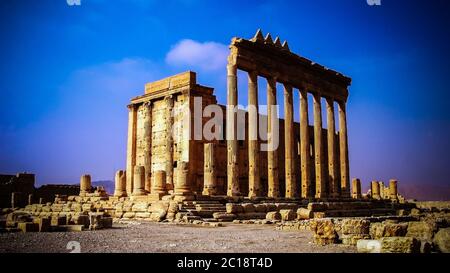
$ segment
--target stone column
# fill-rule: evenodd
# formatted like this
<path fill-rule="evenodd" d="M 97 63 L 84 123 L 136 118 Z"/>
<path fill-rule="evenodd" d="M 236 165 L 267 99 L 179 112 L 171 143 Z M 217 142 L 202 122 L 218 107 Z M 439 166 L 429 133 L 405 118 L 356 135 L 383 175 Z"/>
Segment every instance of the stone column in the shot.
<path fill-rule="evenodd" d="M 140 196 L 145 195 L 145 168 L 142 166 L 135 166 L 134 169 L 134 173 L 133 190 L 132 195 L 135 196 Z"/>
<path fill-rule="evenodd" d="M 355 177 L 352 181 L 352 198 L 356 199 L 360 199 L 362 198 L 361 189 L 361 184 L 360 179 L 356 178 Z"/>
<path fill-rule="evenodd" d="M 321 96 L 318 94 L 314 94 L 314 140 L 315 162 L 316 185 L 316 189 L 315 198 L 322 198 L 326 197 L 326 187 L 325 168 L 324 151 L 324 147 L 322 141 L 322 123 L 321 100 Z"/>
<path fill-rule="evenodd" d="M 376 199 L 379 200 L 381 199 L 380 192 L 380 186 L 378 182 L 379 181 L 372 181 L 371 184 L 371 195 L 372 199 Z"/>
<path fill-rule="evenodd" d="M 346 113 L 345 102 L 338 102 L 339 108 L 339 126 L 340 130 L 339 134 L 340 150 L 340 163 L 341 185 L 341 197 L 347 198 L 350 196 L 349 181 L 349 168 L 348 145 L 347 132 Z"/>
<path fill-rule="evenodd" d="M 166 106 L 166 161 L 166 169 L 165 167 L 166 175 L 166 182 L 169 187 L 173 189 L 173 121 L 173 114 L 174 100 L 171 94 L 170 96 L 165 96 Z"/>
<path fill-rule="evenodd" d="M 146 107 L 146 113 L 144 123 L 144 157 L 145 179 L 145 188 L 146 192 L 150 192 L 151 188 L 151 165 L 152 167 L 151 158 L 152 135 L 152 108 L 150 100 L 149 102 L 144 103 L 144 107 Z"/>
<path fill-rule="evenodd" d="M 194 200 L 193 195 L 189 180 L 189 162 L 181 161 L 177 164 L 176 172 L 177 178 L 177 182 L 174 189 L 175 195 L 177 201 L 186 200 Z"/>
<path fill-rule="evenodd" d="M 385 186 L 384 182 L 380 181 L 378 181 L 379 185 L 380 198 L 382 199 L 386 199 L 387 198 L 385 193 L 386 189 L 385 191 Z"/>
<path fill-rule="evenodd" d="M 398 198 L 398 181 L 395 179 L 391 179 L 389 182 L 389 196 L 391 200 L 397 200 Z"/>
<path fill-rule="evenodd" d="M 133 188 L 133 184 L 134 168 L 136 160 L 136 135 L 137 113 L 137 107 L 134 105 L 128 105 L 129 112 L 128 119 L 128 132 L 127 149 L 126 170 L 128 174 L 127 176 L 126 189 L 128 195 L 131 195 Z"/>
<path fill-rule="evenodd" d="M 259 114 L 258 107 L 259 109 L 258 100 L 258 93 L 257 76 L 256 72 L 249 72 L 248 75 L 248 102 L 249 106 L 248 119 L 248 145 L 249 175 L 249 198 L 252 198 L 261 196 L 260 166 L 260 153 L 258 135 L 259 130 L 258 129 Z"/>
<path fill-rule="evenodd" d="M 166 172 L 164 171 L 158 170 L 160 171 L 155 171 L 153 177 L 153 182 L 151 190 L 151 193 L 153 196 L 156 195 L 158 196 L 158 199 L 166 194 L 167 194 L 166 185 L 167 179 Z"/>
<path fill-rule="evenodd" d="M 297 191 L 297 187 L 295 179 L 294 159 L 295 153 L 294 141 L 294 137 L 293 110 L 293 106 L 292 87 L 285 84 L 284 87 L 284 114 L 285 118 L 284 125 L 285 149 L 285 181 L 286 189 L 285 198 L 293 198 L 298 197 Z"/>
<path fill-rule="evenodd" d="M 238 97 L 237 84 L 237 69 L 236 65 L 228 65 L 227 68 L 227 116 L 226 120 L 227 150 L 227 196 L 237 196 L 241 195 L 240 191 L 239 182 L 238 157 L 237 127 L 237 114 L 234 109 L 237 108 Z"/>
<path fill-rule="evenodd" d="M 301 190 L 301 194 L 302 198 L 313 198 L 311 172 L 310 149 L 309 126 L 308 109 L 308 105 L 307 94 L 306 90 L 300 90 L 300 148 L 301 176 L 302 185 Z"/>
<path fill-rule="evenodd" d="M 335 127 L 334 104 L 334 100 L 330 98 L 326 98 L 327 118 L 327 135 L 328 167 L 328 186 L 330 197 L 335 198 L 339 197 L 340 187 L 339 179 L 338 174 L 338 167 L 335 143 Z"/>
<path fill-rule="evenodd" d="M 277 105 L 276 94 L 276 80 L 273 78 L 267 78 L 267 89 L 268 125 L 268 149 L 267 153 L 268 157 L 268 197 L 280 197 L 279 186 L 278 160 L 277 151 L 278 147 L 274 147 L 274 143 L 273 139 L 276 133 L 278 137 L 279 132 L 275 132 L 273 126 L 275 122 L 279 122 L 274 120 L 278 118 L 276 114 L 272 108 Z"/>
<path fill-rule="evenodd" d="M 115 177 L 115 187 L 114 196 L 119 197 L 123 197 L 127 196 L 126 189 L 126 172 L 122 170 L 120 170 L 116 172 Z"/>
<path fill-rule="evenodd" d="M 91 176 L 88 174 L 84 174 L 86 175 L 82 175 L 80 179 L 80 196 L 85 194 L 91 192 L 92 187 L 91 182 Z"/>
<path fill-rule="evenodd" d="M 214 143 L 205 143 L 204 146 L 204 186 L 202 194 L 210 196 L 211 195 L 216 195 L 217 193 L 216 167 L 214 155 L 215 145 Z"/>

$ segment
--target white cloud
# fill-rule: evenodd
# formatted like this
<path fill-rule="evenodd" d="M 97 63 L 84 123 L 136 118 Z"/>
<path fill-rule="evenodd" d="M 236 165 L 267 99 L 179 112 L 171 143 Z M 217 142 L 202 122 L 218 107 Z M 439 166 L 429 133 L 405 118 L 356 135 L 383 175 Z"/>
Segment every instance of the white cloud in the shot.
<path fill-rule="evenodd" d="M 185 39 L 180 41 L 170 50 L 166 56 L 166 63 L 172 66 L 192 68 L 196 68 L 204 72 L 212 72 L 220 70 L 225 70 L 228 53 L 228 46 L 214 42 L 206 42 L 202 43 L 189 39 Z"/>

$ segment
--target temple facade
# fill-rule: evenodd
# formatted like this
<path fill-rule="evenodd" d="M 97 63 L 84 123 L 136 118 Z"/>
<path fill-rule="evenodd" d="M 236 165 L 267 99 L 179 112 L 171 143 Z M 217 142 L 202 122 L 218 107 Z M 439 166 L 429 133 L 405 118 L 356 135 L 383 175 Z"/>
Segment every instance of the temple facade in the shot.
<path fill-rule="evenodd" d="M 129 116 L 126 170 L 116 173 L 116 196 L 126 196 L 159 200 L 165 195 L 172 195 L 183 200 L 193 200 L 202 196 L 226 196 L 231 197 L 305 199 L 312 200 L 346 199 L 351 198 L 349 171 L 346 106 L 351 79 L 339 73 L 291 52 L 286 41 L 281 43 L 279 37 L 273 41 L 269 33 L 265 38 L 259 29 L 252 39 L 232 38 L 227 67 L 227 105 L 220 106 L 223 111 L 223 122 L 214 129 L 221 138 L 209 140 L 192 128 L 199 121 L 202 127 L 207 126 L 210 117 L 196 116 L 199 107 L 195 102 L 201 99 L 200 113 L 205 111 L 207 106 L 218 104 L 212 88 L 197 84 L 196 73 L 190 71 L 147 84 L 143 95 L 133 98 L 128 106 Z M 259 114 L 258 93 L 258 79 L 267 82 L 267 113 Z M 267 135 L 279 134 L 279 145 L 274 149 L 263 150 L 260 145 L 264 142 L 271 144 L 253 132 L 262 131 Z M 255 111 L 234 110 L 238 103 L 238 96 L 247 91 L 248 103 Z M 246 71 L 248 78 L 248 90 L 238 90 L 237 70 Z M 280 102 L 284 104 L 284 118 L 280 119 L 271 109 Z M 309 124 L 308 107 L 313 107 L 313 124 Z M 294 121 L 294 109 L 299 106 L 299 122 Z M 239 126 L 238 116 L 243 113 L 245 126 Z M 284 101 L 277 102 L 277 92 L 282 92 Z M 322 110 L 326 116 L 327 128 L 323 128 Z M 308 94 L 313 97 L 313 105 L 308 105 Z M 299 101 L 293 101 L 294 92 L 298 92 Z M 237 136 L 243 129 L 245 138 L 241 139 Z M 277 83 L 282 83 L 282 90 L 277 90 Z M 249 137 L 252 133 L 257 137 Z M 335 117 L 335 107 L 338 113 Z M 264 123 L 263 129 L 259 128 Z"/>

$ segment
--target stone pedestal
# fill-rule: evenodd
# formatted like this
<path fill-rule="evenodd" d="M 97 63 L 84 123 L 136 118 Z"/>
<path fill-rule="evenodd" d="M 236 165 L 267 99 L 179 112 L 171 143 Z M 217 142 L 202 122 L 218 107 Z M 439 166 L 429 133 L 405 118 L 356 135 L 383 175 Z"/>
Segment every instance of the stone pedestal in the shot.
<path fill-rule="evenodd" d="M 167 194 L 166 185 L 167 180 L 166 173 L 165 171 L 155 171 L 153 174 L 153 180 L 151 190 L 151 196 L 154 197 L 158 197 L 158 199 Z"/>
<path fill-rule="evenodd" d="M 91 192 L 92 188 L 91 181 L 91 176 L 88 174 L 84 174 L 86 175 L 82 175 L 80 179 L 80 196 L 84 195 Z"/>
<path fill-rule="evenodd" d="M 355 177 L 352 181 L 352 198 L 357 199 L 361 199 L 362 197 L 361 188 L 361 184 L 360 179 L 356 178 Z"/>
<path fill-rule="evenodd" d="M 194 200 L 194 195 L 191 188 L 189 181 L 189 166 L 188 162 L 187 162 L 182 161 L 178 163 L 176 170 L 177 179 L 174 192 L 176 197 L 173 199 L 177 201 Z"/>
<path fill-rule="evenodd" d="M 217 187 L 216 170 L 214 154 L 215 145 L 212 143 L 207 143 L 205 144 L 204 145 L 204 186 L 202 194 L 210 196 L 211 195 L 216 195 L 217 193 Z"/>
<path fill-rule="evenodd" d="M 132 196 L 141 196 L 145 195 L 145 168 L 142 166 L 135 166 L 134 169 L 133 189 Z"/>
<path fill-rule="evenodd" d="M 116 172 L 115 177 L 115 187 L 114 196 L 119 197 L 123 197 L 127 196 L 126 189 L 126 172 L 122 170 L 120 170 Z"/>

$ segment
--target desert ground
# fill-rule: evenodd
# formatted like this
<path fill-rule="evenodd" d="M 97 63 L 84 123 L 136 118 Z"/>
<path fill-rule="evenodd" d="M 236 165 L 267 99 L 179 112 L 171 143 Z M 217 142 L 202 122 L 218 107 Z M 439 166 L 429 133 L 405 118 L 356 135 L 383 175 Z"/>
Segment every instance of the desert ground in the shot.
<path fill-rule="evenodd" d="M 356 252 L 356 247 L 337 245 L 317 246 L 312 241 L 312 233 L 308 231 L 277 231 L 273 225 L 234 224 L 228 223 L 221 227 L 204 227 L 166 223 L 139 222 L 129 221 L 130 222 L 115 223 L 112 229 L 92 231 L 75 232 L 0 233 L 0 253 L 14 252 L 27 253 L 40 252 L 49 253 L 66 253 L 71 251 L 67 248 L 68 241 L 76 241 L 80 243 L 80 252 L 84 253 L 101 252 L 156 252 L 160 253 L 183 252 L 191 253 L 202 252 L 241 252 L 260 253 L 275 252 L 279 253 L 298 252 L 318 253 L 329 252 L 339 253 L 346 252 Z"/>

